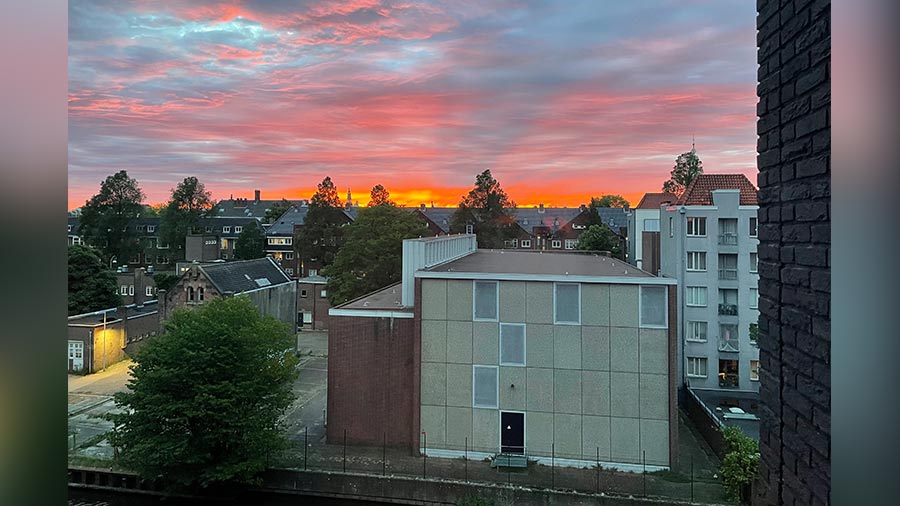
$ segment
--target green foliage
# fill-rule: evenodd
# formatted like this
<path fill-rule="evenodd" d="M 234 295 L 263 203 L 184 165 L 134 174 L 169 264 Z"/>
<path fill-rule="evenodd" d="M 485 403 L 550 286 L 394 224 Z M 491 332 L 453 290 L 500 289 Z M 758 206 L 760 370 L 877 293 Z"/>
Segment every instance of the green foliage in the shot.
<path fill-rule="evenodd" d="M 170 291 L 180 278 L 181 277 L 177 275 L 163 272 L 153 274 L 153 279 L 156 286 L 158 290 L 163 290 Z"/>
<path fill-rule="evenodd" d="M 310 203 L 310 207 L 343 207 L 336 187 L 329 176 L 326 176 L 321 183 L 317 185 L 317 190 L 311 198 Z"/>
<path fill-rule="evenodd" d="M 177 309 L 167 323 L 165 333 L 150 341 L 133 356 L 132 377 L 125 392 L 116 393 L 115 400 L 121 411 L 106 416 L 116 425 L 108 440 L 118 449 L 121 463 L 146 478 L 165 477 L 170 488 L 196 488 L 222 482 L 252 483 L 259 472 L 267 467 L 267 458 L 285 447 L 282 417 L 293 401 L 292 384 L 297 376 L 297 359 L 292 352 L 294 338 L 287 326 L 270 316 L 262 316 L 247 298 L 239 297 L 212 300 L 195 309 Z"/>
<path fill-rule="evenodd" d="M 265 238 L 259 226 L 254 222 L 244 226 L 237 240 L 235 247 L 235 258 L 245 260 L 260 258 L 264 257 L 266 253 L 264 244 Z"/>
<path fill-rule="evenodd" d="M 128 226 L 134 219 L 143 215 L 144 207 L 141 203 L 145 197 L 136 180 L 128 176 L 126 171 L 122 170 L 108 177 L 101 184 L 100 191 L 84 204 L 79 222 L 79 234 L 91 245 L 97 248 L 101 253 L 101 257 L 106 263 L 115 256 L 120 264 L 125 264 L 129 258 L 140 250 L 138 235 L 133 228 Z"/>
<path fill-rule="evenodd" d="M 623 208 L 628 206 L 628 203 L 626 199 L 620 195 L 608 194 L 610 195 L 604 195 L 598 198 L 592 196 L 590 206 L 592 208 Z"/>
<path fill-rule="evenodd" d="M 160 212 L 160 241 L 168 244 L 176 258 L 181 258 L 184 252 L 186 237 L 198 223 L 200 218 L 207 212 L 214 207 L 210 192 L 206 190 L 204 185 L 195 177 L 187 177 L 173 189 L 170 200 Z"/>
<path fill-rule="evenodd" d="M 720 470 L 726 490 L 732 499 L 741 500 L 741 491 L 744 486 L 750 484 L 756 478 L 760 456 L 759 451 L 759 445 L 757 441 L 745 435 L 739 427 L 723 427 L 722 432 L 726 448 L 726 453 Z"/>
<path fill-rule="evenodd" d="M 663 183 L 662 190 L 668 192 L 681 196 L 688 185 L 699 175 L 703 173 L 702 162 L 696 154 L 696 150 L 694 148 L 689 152 L 683 153 L 676 158 L 676 163 L 671 172 L 671 178 Z"/>
<path fill-rule="evenodd" d="M 276 203 L 271 207 L 267 209 L 265 214 L 264 219 L 267 224 L 273 223 L 292 207 L 293 205 L 291 202 L 285 199 L 283 199 Z"/>
<path fill-rule="evenodd" d="M 382 205 L 395 205 L 395 203 L 390 200 L 390 193 L 381 185 L 379 184 L 374 186 L 370 192 L 370 200 L 367 207 L 372 207 Z"/>
<path fill-rule="evenodd" d="M 621 258 L 621 250 L 618 238 L 607 226 L 600 224 L 595 224 L 589 226 L 579 237 L 576 248 L 580 250 L 593 251 L 609 251 L 613 257 Z"/>
<path fill-rule="evenodd" d="M 323 270 L 323 274 L 329 279 L 327 288 L 329 299 L 332 305 L 338 305 L 401 280 L 402 254 L 402 241 L 409 238 L 420 237 L 424 229 L 422 222 L 415 214 L 391 205 L 379 205 L 361 209 L 357 220 L 346 228 L 345 243 L 337 255 L 333 264 Z"/>
<path fill-rule="evenodd" d="M 467 225 L 472 225 L 479 248 L 503 248 L 505 240 L 516 237 L 517 228 L 513 217 L 515 212 L 516 204 L 508 196 L 491 174 L 490 170 L 486 170 L 477 176 L 474 187 L 461 200 L 450 221 L 450 233 L 465 233 Z"/>
<path fill-rule="evenodd" d="M 320 262 L 324 268 L 332 263 L 341 247 L 343 240 L 343 226 L 349 221 L 343 209 L 335 187 L 328 176 L 318 186 L 318 190 L 310 200 L 309 209 L 297 239 L 300 246 L 300 257 L 305 262 Z"/>
<path fill-rule="evenodd" d="M 121 304 L 121 297 L 116 293 L 117 281 L 113 272 L 109 270 L 96 253 L 88 247 L 78 245 L 68 246 L 68 315 L 75 315 L 115 307 Z"/>
<path fill-rule="evenodd" d="M 757 343 L 759 334 L 759 328 L 757 323 L 749 323 L 749 338 L 752 343 Z"/>

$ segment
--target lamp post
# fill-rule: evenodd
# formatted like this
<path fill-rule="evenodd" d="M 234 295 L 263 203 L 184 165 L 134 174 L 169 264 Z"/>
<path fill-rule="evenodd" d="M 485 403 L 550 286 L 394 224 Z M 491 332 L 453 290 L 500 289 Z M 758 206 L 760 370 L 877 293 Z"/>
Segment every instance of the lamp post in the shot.
<path fill-rule="evenodd" d="M 107 363 L 107 345 L 106 347 L 107 341 L 107 334 L 106 330 L 107 320 L 107 313 L 108 312 L 104 311 L 103 316 L 104 317 L 103 322 L 103 369 L 105 370 Z"/>

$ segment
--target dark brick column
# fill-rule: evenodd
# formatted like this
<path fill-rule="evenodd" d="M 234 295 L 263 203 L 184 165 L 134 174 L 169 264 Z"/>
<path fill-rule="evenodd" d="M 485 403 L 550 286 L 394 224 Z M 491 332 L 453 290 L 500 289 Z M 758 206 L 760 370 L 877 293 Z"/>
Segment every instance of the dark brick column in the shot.
<path fill-rule="evenodd" d="M 830 0 L 818 1 L 758 0 L 758 107 L 759 227 L 760 361 L 762 417 L 760 449 L 762 458 L 754 500 L 755 504 L 817 505 L 830 503 L 830 54 Z"/>

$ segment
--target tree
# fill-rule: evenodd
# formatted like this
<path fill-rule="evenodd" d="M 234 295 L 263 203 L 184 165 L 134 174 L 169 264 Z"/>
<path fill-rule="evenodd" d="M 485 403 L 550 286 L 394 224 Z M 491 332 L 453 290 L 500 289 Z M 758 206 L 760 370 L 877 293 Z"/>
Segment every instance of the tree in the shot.
<path fill-rule="evenodd" d="M 283 198 L 278 202 L 276 202 L 273 206 L 266 210 L 264 219 L 267 224 L 273 223 L 293 206 L 293 203 Z"/>
<path fill-rule="evenodd" d="M 479 248 L 502 248 L 505 240 L 515 236 L 515 226 L 514 215 L 516 204 L 508 196 L 491 174 L 490 170 L 487 170 L 476 176 L 475 186 L 461 200 L 450 221 L 450 232 L 455 233 L 464 233 L 468 225 L 472 225 L 472 229 L 476 235 Z"/>
<path fill-rule="evenodd" d="M 393 206 L 397 204 L 390 200 L 390 193 L 382 185 L 378 184 L 373 187 L 370 193 L 370 200 L 367 207 L 372 207 L 382 205 L 389 205 Z"/>
<path fill-rule="evenodd" d="M 294 337 L 287 325 L 270 316 L 261 316 L 257 308 L 244 296 L 214 299 L 195 309 L 179 309 L 174 312 L 163 334 L 148 342 L 133 357 L 132 375 L 127 391 L 115 394 L 115 402 L 122 412 L 106 415 L 115 426 L 108 440 L 118 450 L 121 462 L 144 478 L 164 477 L 170 488 L 197 488 L 225 482 L 249 482 L 266 467 L 268 456 L 284 448 L 283 415 L 293 401 L 292 385 L 297 376 L 297 359 L 293 351 Z"/>
<path fill-rule="evenodd" d="M 691 151 L 679 155 L 676 159 L 676 163 L 671 172 L 671 178 L 663 183 L 662 190 L 676 195 L 681 196 L 687 186 L 699 175 L 703 173 L 702 162 L 696 154 L 696 150 L 693 146 Z"/>
<path fill-rule="evenodd" d="M 309 208 L 302 227 L 298 235 L 301 259 L 306 263 L 311 262 L 319 262 L 324 267 L 330 265 L 333 261 L 342 244 L 343 225 L 347 223 L 347 217 L 344 211 L 336 189 L 330 178 L 326 177 L 318 186 L 317 191 L 310 200 Z"/>
<path fill-rule="evenodd" d="M 84 204 L 79 225 L 79 234 L 86 239 L 87 243 L 92 245 L 100 251 L 102 260 L 107 263 L 114 257 L 122 264 L 126 263 L 131 256 L 140 251 L 139 237 L 134 229 L 128 225 L 145 211 L 142 202 L 145 197 L 136 180 L 128 176 L 126 171 L 122 170 L 108 177 L 101 184 L 100 191 Z"/>
<path fill-rule="evenodd" d="M 611 255 L 621 259 L 621 250 L 618 238 L 606 225 L 598 224 L 588 226 L 590 227 L 579 236 L 576 248 L 580 250 L 593 251 L 609 251 Z"/>
<path fill-rule="evenodd" d="M 355 222 L 346 227 L 345 242 L 332 264 L 322 272 L 329 279 L 327 289 L 330 303 L 334 306 L 397 282 L 401 279 L 402 256 L 402 243 L 404 239 L 420 237 L 424 230 L 423 223 L 416 215 L 392 205 L 380 205 L 361 209 Z"/>
<path fill-rule="evenodd" d="M 121 304 L 121 297 L 116 293 L 117 281 L 113 272 L 109 270 L 94 250 L 85 246 L 75 245 L 68 247 L 68 312 L 70 316 L 115 307 Z"/>
<path fill-rule="evenodd" d="M 604 195 L 598 198 L 593 196 L 591 199 L 590 208 L 621 208 L 628 207 L 629 203 L 625 198 L 620 195 L 610 194 L 608 195 Z"/>
<path fill-rule="evenodd" d="M 758 442 L 743 433 L 739 427 L 728 426 L 721 429 L 726 449 L 726 454 L 722 461 L 722 466 L 720 470 L 728 495 L 741 502 L 749 500 L 749 486 L 756 477 L 760 458 Z"/>
<path fill-rule="evenodd" d="M 157 289 L 162 290 L 170 291 L 180 278 L 178 275 L 169 273 L 160 272 L 153 275 L 153 279 Z"/>
<path fill-rule="evenodd" d="M 176 257 L 180 258 L 184 252 L 186 236 L 196 227 L 201 217 L 214 206 L 210 193 L 196 177 L 187 177 L 172 190 L 171 198 L 161 213 L 160 226 L 160 240 L 170 246 Z"/>
<path fill-rule="evenodd" d="M 262 258 L 266 255 L 264 245 L 265 238 L 259 226 L 255 223 L 250 223 L 244 227 L 237 240 L 235 247 L 235 258 L 243 260 Z"/>

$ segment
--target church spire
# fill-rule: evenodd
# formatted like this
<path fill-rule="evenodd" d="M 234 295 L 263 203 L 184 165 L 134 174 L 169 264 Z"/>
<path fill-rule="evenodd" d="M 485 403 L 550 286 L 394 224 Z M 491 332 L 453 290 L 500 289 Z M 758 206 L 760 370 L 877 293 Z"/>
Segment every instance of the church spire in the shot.
<path fill-rule="evenodd" d="M 696 154 L 695 141 L 695 137 L 693 133 L 692 134 L 692 147 L 691 152 L 692 154 Z"/>
<path fill-rule="evenodd" d="M 349 186 L 348 185 L 346 204 L 345 202 L 345 207 L 348 209 L 352 207 L 352 199 L 351 190 Z"/>

